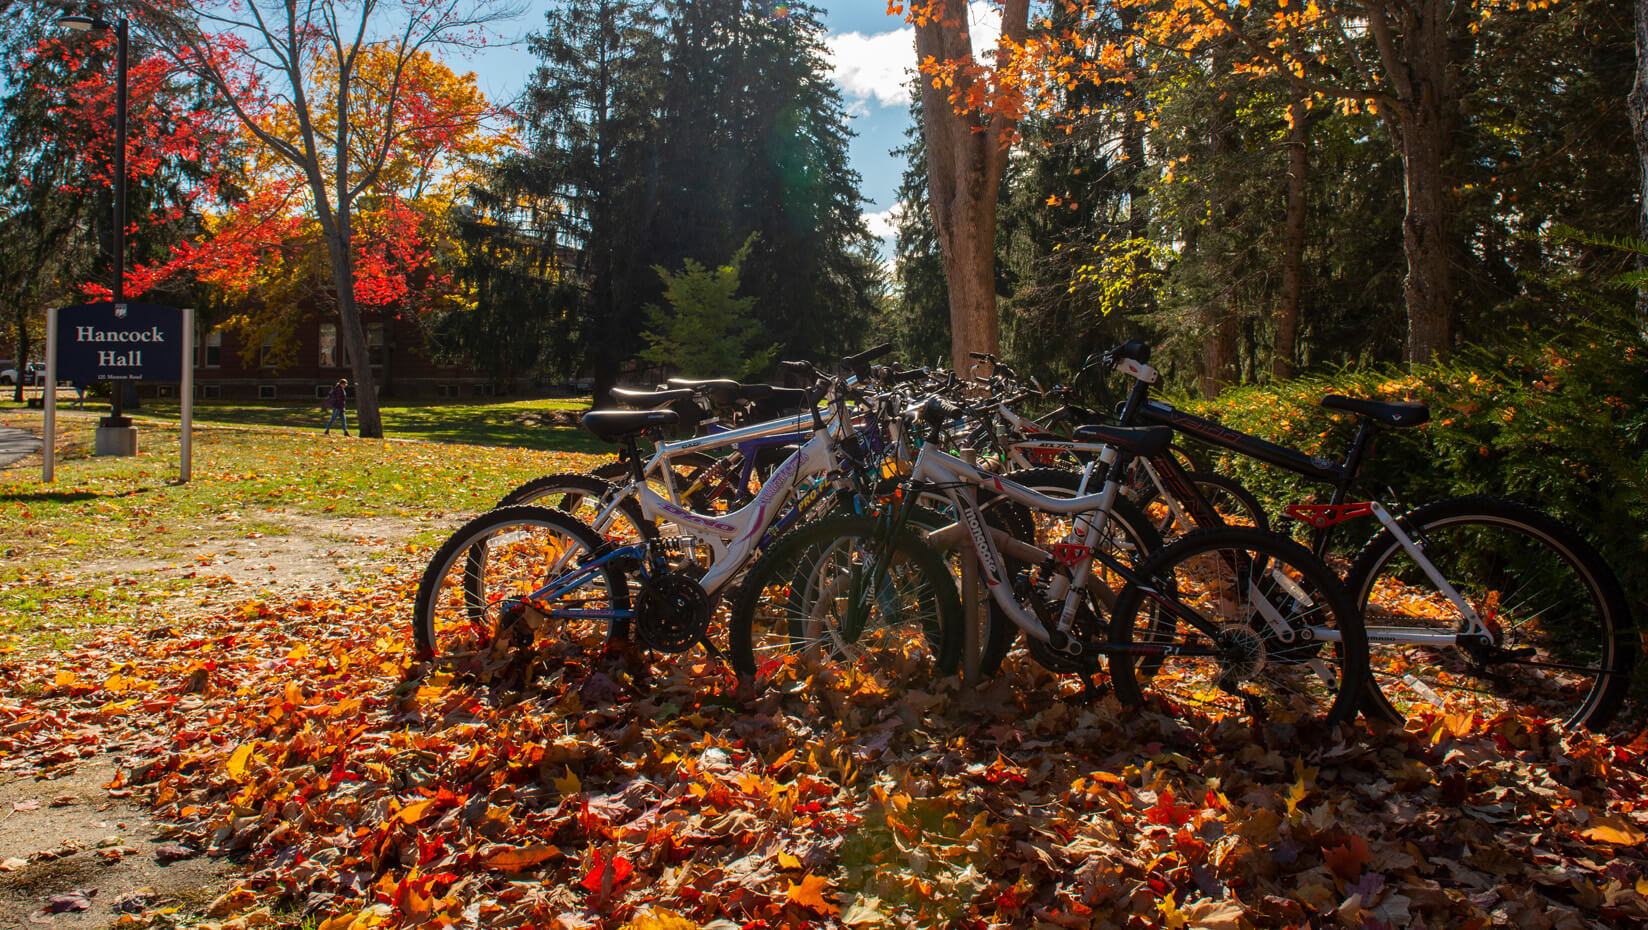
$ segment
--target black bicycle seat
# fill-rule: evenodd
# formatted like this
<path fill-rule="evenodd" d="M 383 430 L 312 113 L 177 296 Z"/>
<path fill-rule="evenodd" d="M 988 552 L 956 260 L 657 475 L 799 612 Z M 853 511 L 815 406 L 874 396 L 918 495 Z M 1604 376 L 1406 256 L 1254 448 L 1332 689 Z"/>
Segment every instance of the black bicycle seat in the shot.
<path fill-rule="evenodd" d="M 740 388 L 739 382 L 729 379 L 715 379 L 697 380 L 678 378 L 669 378 L 667 382 L 671 388 L 680 389 L 687 389 L 702 392 L 707 392 L 717 390 L 728 390 L 735 391 Z"/>
<path fill-rule="evenodd" d="M 608 442 L 619 442 L 628 437 L 637 435 L 651 428 L 673 426 L 678 422 L 678 414 L 673 410 L 664 410 L 590 411 L 582 417 L 583 426 L 601 440 Z"/>
<path fill-rule="evenodd" d="M 1071 435 L 1077 442 L 1090 443 L 1101 443 L 1111 445 L 1136 456 L 1151 457 L 1165 454 L 1169 447 L 1172 435 L 1172 428 L 1159 426 L 1141 427 L 1115 427 L 1099 425 L 1089 425 L 1076 428 Z"/>
<path fill-rule="evenodd" d="M 648 409 L 661 407 L 681 401 L 690 401 L 695 393 L 690 389 L 679 389 L 659 391 L 643 391 L 616 387 L 611 389 L 610 394 L 615 401 L 631 407 Z"/>
<path fill-rule="evenodd" d="M 1319 405 L 1323 408 L 1347 412 L 1367 417 L 1383 425 L 1397 428 L 1416 427 L 1429 421 L 1430 413 L 1427 405 L 1420 403 L 1374 401 L 1330 394 L 1323 397 Z"/>

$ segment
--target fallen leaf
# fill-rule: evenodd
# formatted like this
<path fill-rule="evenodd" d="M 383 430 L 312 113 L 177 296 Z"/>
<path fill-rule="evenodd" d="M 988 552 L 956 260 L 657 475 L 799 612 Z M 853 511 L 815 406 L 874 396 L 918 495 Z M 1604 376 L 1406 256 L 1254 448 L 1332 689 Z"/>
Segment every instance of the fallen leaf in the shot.
<path fill-rule="evenodd" d="M 824 900 L 823 894 L 827 886 L 826 878 L 815 875 L 806 875 L 799 884 L 791 883 L 787 891 L 787 898 L 791 902 L 819 913 L 830 914 L 838 912 L 839 908 Z"/>
<path fill-rule="evenodd" d="M 1624 818 L 1616 815 L 1606 815 L 1593 818 L 1585 830 L 1580 831 L 1579 835 L 1592 841 L 1624 846 L 1640 844 L 1648 835 L 1643 830 Z"/>

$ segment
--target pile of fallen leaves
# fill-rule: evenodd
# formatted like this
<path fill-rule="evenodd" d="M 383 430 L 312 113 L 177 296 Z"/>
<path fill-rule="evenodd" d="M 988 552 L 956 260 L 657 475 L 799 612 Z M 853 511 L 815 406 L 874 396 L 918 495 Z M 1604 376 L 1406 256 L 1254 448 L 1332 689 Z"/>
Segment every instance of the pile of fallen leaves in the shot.
<path fill-rule="evenodd" d="M 245 875 L 213 908 L 227 926 L 248 910 L 324 929 L 407 926 L 564 927 L 1254 927 L 1332 925 L 1361 928 L 1641 926 L 1648 918 L 1644 745 L 1557 732 L 1541 721 L 1439 716 L 1414 720 L 1405 731 L 1309 731 L 1073 702 L 1069 686 L 1027 667 L 978 693 L 941 681 L 894 694 L 847 679 L 824 679 L 742 703 L 716 663 L 697 652 L 657 662 L 644 679 L 598 656 L 563 654 L 524 691 L 490 686 L 411 666 L 407 617 L 413 580 L 406 576 L 356 594 L 250 602 L 176 628 L 120 630 L 53 656 L 0 656 L 0 771 L 49 775 L 114 746 L 125 762 L 114 790 L 147 799 L 183 851 L 240 857 Z"/>

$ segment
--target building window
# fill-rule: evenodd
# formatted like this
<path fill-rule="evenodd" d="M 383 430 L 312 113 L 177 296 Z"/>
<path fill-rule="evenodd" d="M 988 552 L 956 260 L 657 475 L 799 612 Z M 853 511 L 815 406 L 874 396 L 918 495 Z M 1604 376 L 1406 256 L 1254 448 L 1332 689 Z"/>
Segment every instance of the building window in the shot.
<path fill-rule="evenodd" d="M 369 364 L 373 366 L 382 366 L 385 362 L 385 326 L 381 323 L 374 323 L 369 325 L 367 335 Z"/>
<path fill-rule="evenodd" d="M 202 345 L 202 366 L 208 368 L 216 368 L 221 366 L 221 357 L 223 333 L 220 329 L 215 329 L 205 335 Z"/>
<path fill-rule="evenodd" d="M 276 368 L 274 337 L 272 333 L 264 333 L 262 337 L 260 348 L 260 367 L 269 369 Z"/>
<path fill-rule="evenodd" d="M 339 346 L 337 325 L 333 323 L 322 323 L 319 328 L 319 365 L 324 368 L 331 368 L 340 367 L 341 361 Z"/>

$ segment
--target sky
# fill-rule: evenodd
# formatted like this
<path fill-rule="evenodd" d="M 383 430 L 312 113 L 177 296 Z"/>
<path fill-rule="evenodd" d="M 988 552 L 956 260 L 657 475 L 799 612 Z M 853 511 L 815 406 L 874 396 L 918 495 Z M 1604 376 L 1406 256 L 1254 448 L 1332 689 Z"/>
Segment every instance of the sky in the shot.
<path fill-rule="evenodd" d="M 865 215 L 872 234 L 889 241 L 893 235 L 893 212 L 904 163 L 889 152 L 902 144 L 910 120 L 906 83 L 915 63 L 913 30 L 899 17 L 888 16 L 882 0 L 814 0 L 822 10 L 834 80 L 841 92 L 855 136 L 850 144 L 851 165 L 861 175 Z M 507 101 L 519 93 L 536 63 L 522 42 L 490 46 L 459 66 L 476 72 L 481 89 L 493 100 Z M 518 20 L 503 27 L 506 39 L 518 39 L 541 27 L 547 3 L 535 0 Z M 994 27 L 987 0 L 979 0 L 972 4 L 975 48 L 986 40 L 993 43 Z"/>

